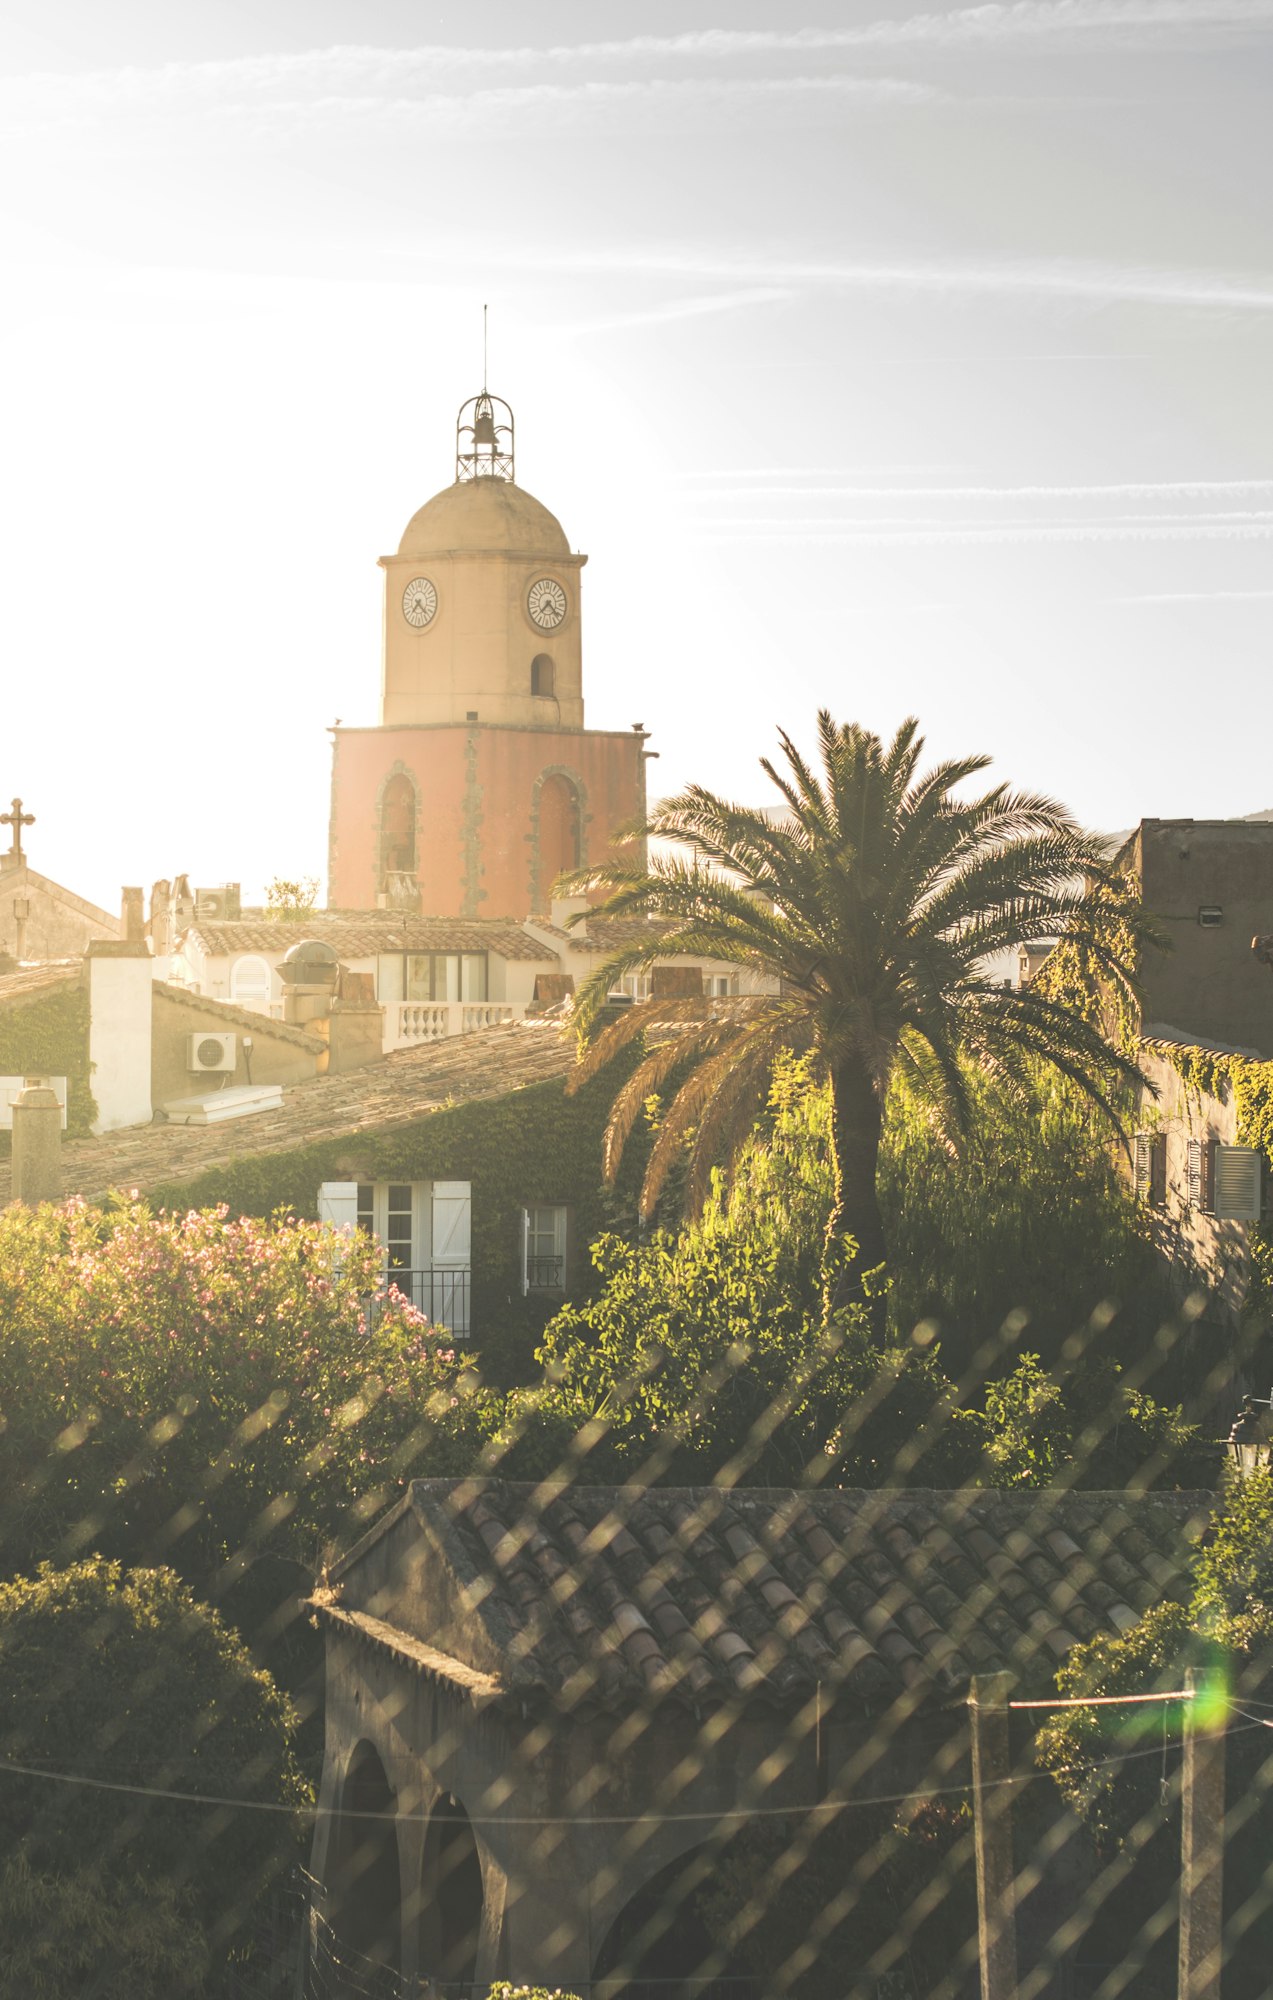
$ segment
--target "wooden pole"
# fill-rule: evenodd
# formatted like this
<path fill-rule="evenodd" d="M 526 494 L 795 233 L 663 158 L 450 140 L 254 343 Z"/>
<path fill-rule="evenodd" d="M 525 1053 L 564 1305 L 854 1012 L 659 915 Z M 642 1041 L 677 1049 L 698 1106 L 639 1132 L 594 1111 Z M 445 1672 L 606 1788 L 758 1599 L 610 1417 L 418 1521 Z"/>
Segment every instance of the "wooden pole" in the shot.
<path fill-rule="evenodd" d="M 1017 1982 L 1015 1899 L 1010 1775 L 1011 1769 L 1008 1701 L 1014 1682 L 1011 1674 L 973 1676 L 968 1704 L 971 1736 L 975 1850 L 978 1899 L 978 1927 L 982 2000 L 1016 2000 Z"/>
<path fill-rule="evenodd" d="M 1221 1675 L 1206 1670 L 1188 1669 L 1184 1681 L 1194 1698 L 1184 1702 L 1182 1784 L 1182 1835 L 1179 1934 L 1178 2000 L 1220 2000 L 1222 1957 L 1226 1689 Z"/>

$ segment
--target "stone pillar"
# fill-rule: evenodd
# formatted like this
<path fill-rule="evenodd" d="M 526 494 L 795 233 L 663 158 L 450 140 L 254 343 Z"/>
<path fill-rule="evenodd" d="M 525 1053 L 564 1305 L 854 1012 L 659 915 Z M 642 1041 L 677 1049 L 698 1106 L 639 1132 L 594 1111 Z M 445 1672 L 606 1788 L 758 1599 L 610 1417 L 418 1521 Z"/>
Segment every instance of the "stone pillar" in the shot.
<path fill-rule="evenodd" d="M 150 1122 L 152 1115 L 152 961 L 146 944 L 123 940 L 93 940 L 86 953 L 89 986 L 91 1087 L 99 1111 L 93 1130 L 97 1134 Z"/>
<path fill-rule="evenodd" d="M 27 930 L 30 914 L 30 898 L 23 896 L 14 899 L 13 910 L 15 925 L 15 935 L 14 956 L 20 965 L 27 957 Z"/>
<path fill-rule="evenodd" d="M 1179 2000 L 1221 2000 L 1224 1832 L 1227 1693 L 1222 1676 L 1212 1671 L 1189 1668 L 1184 1681 L 1194 1698 L 1185 1703 L 1182 1775 L 1182 1847 L 1179 1929 Z"/>
<path fill-rule="evenodd" d="M 60 1200 L 62 1190 L 61 1167 L 61 1110 L 56 1093 L 45 1078 L 28 1078 L 13 1102 L 12 1169 L 12 1198 L 29 1206 Z"/>
<path fill-rule="evenodd" d="M 974 1832 L 978 1898 L 978 1921 L 982 2000 L 1017 2000 L 1015 1887 L 1011 1809 L 1009 1717 L 1008 1703 L 1014 1679 L 1009 1673 L 973 1676 L 969 1700 L 974 1800 Z"/>

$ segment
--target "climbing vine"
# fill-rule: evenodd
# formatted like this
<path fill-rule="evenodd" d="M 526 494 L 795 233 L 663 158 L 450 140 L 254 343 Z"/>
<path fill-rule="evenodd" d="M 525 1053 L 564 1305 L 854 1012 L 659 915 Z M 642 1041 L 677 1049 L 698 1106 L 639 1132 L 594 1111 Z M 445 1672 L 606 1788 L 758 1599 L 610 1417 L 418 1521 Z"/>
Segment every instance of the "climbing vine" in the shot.
<path fill-rule="evenodd" d="M 1231 1096 L 1236 1114 L 1236 1134 L 1238 1143 L 1261 1151 L 1266 1178 L 1273 1170 L 1273 1062 L 1203 1048 L 1155 1042 L 1151 1046 L 1171 1064 L 1188 1089 L 1226 1102 Z M 1273 1227 L 1267 1219 L 1251 1227 L 1252 1282 L 1249 1303 L 1267 1307 L 1273 1303 Z"/>
<path fill-rule="evenodd" d="M 1127 1055 L 1135 1054 L 1141 1026 L 1138 1006 L 1126 991 L 1115 986 L 1103 969 L 1090 945 L 1080 937 L 1061 937 L 1032 981 L 1035 989 L 1046 998 L 1071 1008 Z M 1109 929 L 1105 941 L 1106 948 L 1125 968 L 1135 968 L 1139 957 L 1139 943 L 1130 923 L 1120 918 Z"/>
<path fill-rule="evenodd" d="M 567 1207 L 573 1278 L 588 1278 L 588 1244 L 605 1231 L 621 1227 L 633 1211 L 632 1191 L 641 1174 L 643 1146 L 636 1146 L 614 1194 L 603 1189 L 600 1164 L 601 1136 L 616 1081 L 609 1071 L 569 1099 L 557 1079 L 530 1086 L 497 1099 L 446 1107 L 399 1129 L 355 1133 L 207 1170 L 193 1179 L 149 1188 L 151 1206 L 164 1209 L 204 1208 L 225 1202 L 232 1215 L 267 1216 L 283 1209 L 313 1219 L 320 1186 L 329 1181 L 413 1182 L 456 1179 L 472 1184 L 471 1251 L 473 1321 L 484 1373 L 498 1382 L 525 1378 L 543 1327 L 561 1299 L 551 1294 L 523 1296 L 521 1282 L 521 1210 L 532 1203 Z"/>
<path fill-rule="evenodd" d="M 86 989 L 72 980 L 37 998 L 6 1007 L 0 1014 L 0 1076 L 65 1076 L 67 1080 L 67 1137 L 88 1135 L 98 1113 L 91 1089 L 89 1053 L 89 1003 Z M 6 1155 L 10 1145 L 9 1133 L 0 1134 Z"/>

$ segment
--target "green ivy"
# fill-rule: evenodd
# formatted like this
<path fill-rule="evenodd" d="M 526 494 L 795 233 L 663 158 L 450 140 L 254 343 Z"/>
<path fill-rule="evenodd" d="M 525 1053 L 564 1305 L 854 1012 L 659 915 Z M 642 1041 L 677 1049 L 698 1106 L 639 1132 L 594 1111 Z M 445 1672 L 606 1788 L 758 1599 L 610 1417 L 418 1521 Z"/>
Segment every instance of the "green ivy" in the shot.
<path fill-rule="evenodd" d="M 5 1008 L 0 1014 L 0 1074 L 66 1076 L 68 1085 L 67 1137 L 83 1137 L 90 1132 L 98 1114 L 90 1085 L 89 1036 L 89 1006 L 87 989 L 70 981 L 39 998 Z M 10 1134 L 0 1134 L 5 1155 L 10 1149 Z"/>
<path fill-rule="evenodd" d="M 393 1131 L 355 1133 L 209 1170 L 191 1180 L 147 1189 L 153 1208 L 190 1209 L 225 1203 L 232 1214 L 267 1216 L 283 1209 L 311 1219 L 316 1213 L 319 1187 L 325 1182 L 351 1179 L 385 1181 L 467 1180 L 472 1184 L 472 1317 L 484 1375 L 499 1385 L 524 1380 L 533 1372 L 533 1352 L 559 1298 L 522 1296 L 520 1211 L 528 1203 L 563 1205 L 570 1209 L 572 1286 L 592 1284 L 587 1247 L 603 1232 L 625 1227 L 634 1210 L 633 1193 L 641 1175 L 643 1146 L 634 1144 L 614 1194 L 602 1187 L 601 1137 L 617 1081 L 613 1068 L 571 1098 L 557 1079 L 511 1092 L 502 1098 L 443 1108 Z"/>
<path fill-rule="evenodd" d="M 1152 1047 L 1169 1061 L 1189 1090 L 1224 1101 L 1231 1096 L 1236 1114 L 1237 1143 L 1258 1149 L 1264 1157 L 1266 1176 L 1273 1172 L 1273 1062 L 1190 1046 L 1156 1043 Z M 1267 1220 L 1254 1225 L 1251 1232 L 1252 1280 L 1247 1306 L 1267 1311 L 1273 1304 L 1273 1228 Z"/>

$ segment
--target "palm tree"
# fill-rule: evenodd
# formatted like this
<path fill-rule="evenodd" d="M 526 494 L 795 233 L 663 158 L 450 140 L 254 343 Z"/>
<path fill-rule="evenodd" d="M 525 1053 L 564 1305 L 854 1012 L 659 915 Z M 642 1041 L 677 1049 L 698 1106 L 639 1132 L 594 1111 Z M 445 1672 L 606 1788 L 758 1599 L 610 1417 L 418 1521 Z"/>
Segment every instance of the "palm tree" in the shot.
<path fill-rule="evenodd" d="M 820 774 L 782 733 L 783 770 L 761 761 L 784 804 L 775 813 L 741 807 L 695 785 L 656 806 L 640 833 L 675 846 L 638 869 L 615 859 L 577 872 L 563 887 L 609 891 L 592 915 L 645 920 L 613 927 L 626 939 L 581 988 L 575 1014 L 585 1046 L 569 1087 L 576 1090 L 643 1031 L 647 1052 L 615 1098 L 605 1138 L 604 1172 L 612 1185 L 625 1145 L 649 1098 L 674 1074 L 681 1078 L 651 1150 L 641 1192 L 642 1218 L 649 1219 L 673 1165 L 688 1151 L 687 1203 L 693 1211 L 707 1196 L 713 1165 L 732 1160 L 764 1104 L 775 1059 L 783 1050 L 805 1053 L 831 1086 L 835 1192 L 827 1234 L 827 1307 L 848 1294 L 844 1237 L 858 1246 L 853 1288 L 888 1252 L 875 1186 L 884 1102 L 893 1075 L 905 1076 L 954 1148 L 970 1117 L 965 1065 L 971 1062 L 1024 1094 L 1032 1066 L 1041 1061 L 1066 1075 L 1121 1135 L 1120 1094 L 1140 1072 L 1084 1014 L 1030 986 L 1014 991 L 988 967 L 1005 950 L 1068 935 L 1117 995 L 1134 1000 L 1137 951 L 1150 932 L 1126 881 L 1059 803 L 1001 785 L 970 800 L 955 794 L 990 761 L 980 754 L 950 761 L 917 778 L 924 743 L 912 718 L 890 742 L 822 711 L 818 719 Z M 713 958 L 767 976 L 778 992 L 722 999 L 653 999 L 634 1006 L 588 1041 L 618 977 L 670 957 Z"/>

